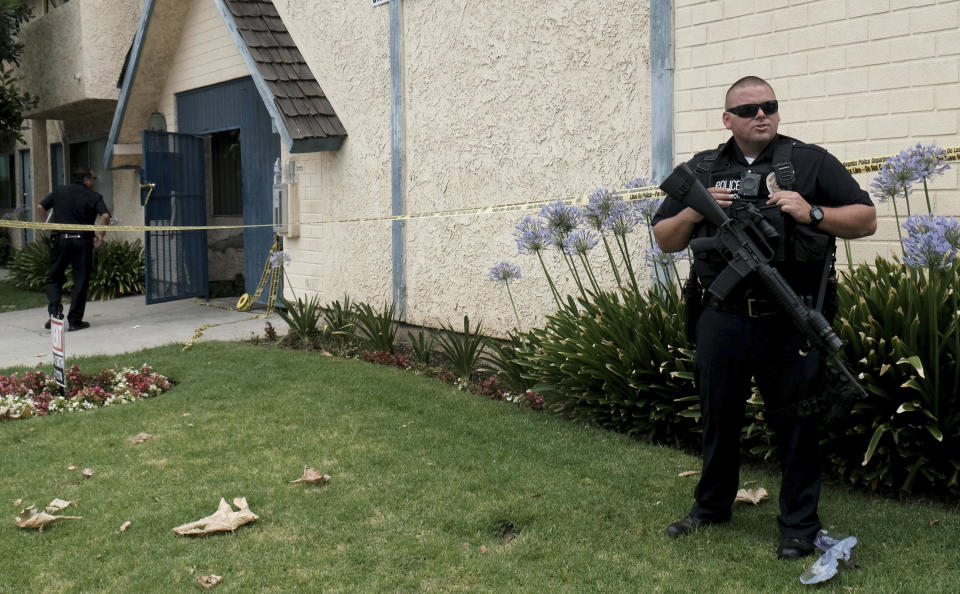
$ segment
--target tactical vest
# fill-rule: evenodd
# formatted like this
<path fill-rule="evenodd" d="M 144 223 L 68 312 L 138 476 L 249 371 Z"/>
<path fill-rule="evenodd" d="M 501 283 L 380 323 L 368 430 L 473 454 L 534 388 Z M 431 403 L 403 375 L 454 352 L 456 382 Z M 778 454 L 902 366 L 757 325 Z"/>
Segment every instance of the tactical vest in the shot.
<path fill-rule="evenodd" d="M 796 180 L 791 158 L 795 141 L 777 143 L 771 161 L 745 166 L 728 159 L 722 152 L 723 145 L 705 154 L 695 169 L 695 173 L 705 187 L 724 186 L 739 192 L 740 177 L 747 171 L 758 174 L 761 179 L 756 197 L 736 196 L 731 207 L 723 207 L 724 211 L 734 219 L 743 211 L 737 207 L 741 200 L 751 200 L 776 231 L 777 236 L 768 240 L 775 254 L 770 264 L 780 271 L 798 294 L 818 297 L 817 302 L 823 301 L 823 279 L 832 269 L 835 238 L 806 224 L 798 224 L 792 217 L 783 215 L 778 205 L 765 205 L 770 193 L 779 190 L 793 190 Z M 694 253 L 694 268 L 704 287 L 708 287 L 726 265 L 726 261 L 717 252 Z M 711 225 L 705 223 L 698 226 L 694 234 L 698 237 L 713 235 L 717 230 Z M 750 287 L 744 287 L 741 294 L 732 297 L 737 298 L 750 292 Z"/>

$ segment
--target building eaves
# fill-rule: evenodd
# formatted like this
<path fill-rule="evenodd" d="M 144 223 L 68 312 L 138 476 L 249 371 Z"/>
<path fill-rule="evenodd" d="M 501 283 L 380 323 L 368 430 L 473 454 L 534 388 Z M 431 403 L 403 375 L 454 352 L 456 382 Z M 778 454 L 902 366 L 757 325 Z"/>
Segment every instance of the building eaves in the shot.
<path fill-rule="evenodd" d="M 305 152 L 309 150 L 337 150 L 346 135 L 346 131 L 276 10 L 271 0 L 215 0 L 250 70 L 265 105 L 278 122 L 281 133 L 291 152 Z"/>

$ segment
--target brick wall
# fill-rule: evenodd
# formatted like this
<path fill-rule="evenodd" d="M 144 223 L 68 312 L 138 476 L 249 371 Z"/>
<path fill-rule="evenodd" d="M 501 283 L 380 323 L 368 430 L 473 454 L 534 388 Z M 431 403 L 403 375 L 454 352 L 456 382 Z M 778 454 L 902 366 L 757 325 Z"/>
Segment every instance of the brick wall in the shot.
<path fill-rule="evenodd" d="M 675 155 L 678 162 L 729 137 L 721 122 L 722 97 L 730 83 L 750 73 L 770 80 L 781 102 L 781 132 L 825 147 L 842 160 L 894 154 L 917 143 L 935 143 L 943 147 L 960 145 L 960 0 L 697 0 L 675 0 Z M 875 237 L 854 242 L 854 260 L 872 260 L 874 254 L 898 249 L 893 204 L 878 204 L 879 228 Z M 934 212 L 960 216 L 960 163 L 931 185 Z M 922 189 L 910 198 L 913 213 L 925 207 Z M 868 190 L 874 174 L 856 176 L 862 187 Z M 902 216 L 906 205 L 898 205 Z"/>

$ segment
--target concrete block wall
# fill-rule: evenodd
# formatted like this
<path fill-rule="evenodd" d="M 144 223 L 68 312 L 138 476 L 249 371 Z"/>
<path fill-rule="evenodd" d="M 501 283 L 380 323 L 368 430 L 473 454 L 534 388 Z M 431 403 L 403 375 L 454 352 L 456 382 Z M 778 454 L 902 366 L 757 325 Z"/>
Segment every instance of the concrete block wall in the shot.
<path fill-rule="evenodd" d="M 684 0 L 675 0 L 675 161 L 684 161 L 697 151 L 715 146 L 730 136 L 720 121 L 724 94 L 729 85 L 742 76 L 753 74 L 770 80 L 781 102 L 781 132 L 824 147 L 842 160 L 891 155 L 919 143 L 950 147 L 960 145 L 960 0 Z M 872 261 L 876 254 L 899 253 L 893 204 L 877 204 L 880 223 L 876 236 L 853 242 L 853 261 Z M 953 163 L 951 169 L 930 184 L 934 213 L 960 216 L 960 163 Z M 922 187 L 909 197 L 912 213 L 926 211 Z M 867 191 L 876 174 L 858 174 L 856 179 Z M 907 206 L 901 202 L 898 207 L 902 218 Z M 842 248 L 837 257 L 845 260 Z"/>

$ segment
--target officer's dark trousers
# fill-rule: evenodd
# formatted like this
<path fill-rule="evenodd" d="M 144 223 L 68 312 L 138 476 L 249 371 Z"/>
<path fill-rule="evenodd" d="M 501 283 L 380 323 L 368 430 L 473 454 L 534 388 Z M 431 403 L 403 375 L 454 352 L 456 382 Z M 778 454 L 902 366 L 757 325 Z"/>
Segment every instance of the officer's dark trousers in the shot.
<path fill-rule="evenodd" d="M 702 404 L 703 434 L 703 468 L 691 516 L 708 521 L 724 521 L 729 519 L 739 482 L 740 437 L 745 418 L 745 404 L 750 395 L 751 377 L 755 377 L 768 414 L 789 403 L 806 398 L 820 387 L 820 358 L 816 350 L 801 357 L 802 338 L 787 317 L 778 315 L 756 318 L 706 307 L 697 325 L 696 375 Z M 774 428 L 782 472 L 778 522 L 782 535 L 813 540 L 821 526 L 817 511 L 820 490 L 818 440 L 815 421 L 787 421 Z"/>
<path fill-rule="evenodd" d="M 59 314 L 62 310 L 61 300 L 63 286 L 66 280 L 65 272 L 68 266 L 72 265 L 73 279 L 70 308 L 67 318 L 70 325 L 75 325 L 83 319 L 93 261 L 93 238 L 66 238 L 60 233 L 53 240 L 49 273 L 45 288 L 48 301 L 48 311 L 50 315 Z"/>

